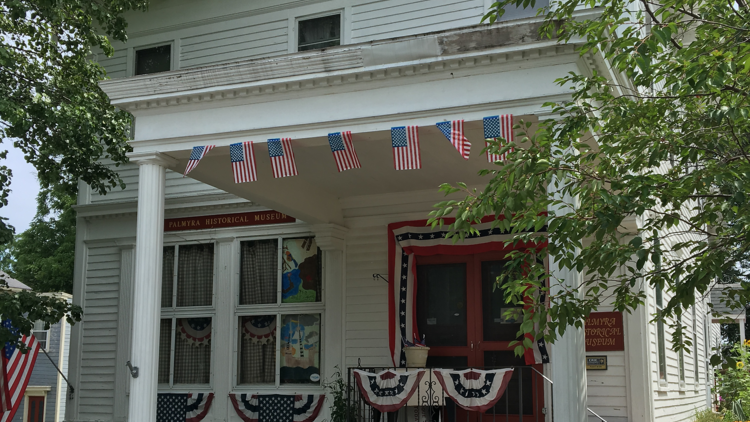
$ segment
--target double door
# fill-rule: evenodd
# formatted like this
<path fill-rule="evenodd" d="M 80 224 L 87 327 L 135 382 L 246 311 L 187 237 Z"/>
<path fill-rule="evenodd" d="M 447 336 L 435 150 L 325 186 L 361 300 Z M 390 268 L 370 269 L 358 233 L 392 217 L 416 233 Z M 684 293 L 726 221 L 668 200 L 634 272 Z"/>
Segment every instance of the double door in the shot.
<path fill-rule="evenodd" d="M 503 420 L 519 420 L 521 416 L 526 420 L 542 419 L 541 411 L 543 407 L 543 384 L 541 378 L 525 362 L 523 357 L 517 357 L 509 343 L 518 339 L 517 334 L 520 329 L 520 322 L 506 316 L 506 310 L 518 306 L 506 303 L 502 288 L 496 287 L 496 278 L 507 270 L 507 262 L 502 259 L 502 254 L 490 253 L 462 256 L 417 256 L 416 295 L 417 326 L 420 336 L 424 335 L 430 349 L 427 367 L 463 369 L 467 368 L 492 369 L 507 367 L 524 367 L 516 369 L 504 395 L 496 405 L 486 413 Z M 466 414 L 458 420 L 478 420 L 476 415 Z M 533 365 L 534 369 L 542 373 L 542 365 Z"/>

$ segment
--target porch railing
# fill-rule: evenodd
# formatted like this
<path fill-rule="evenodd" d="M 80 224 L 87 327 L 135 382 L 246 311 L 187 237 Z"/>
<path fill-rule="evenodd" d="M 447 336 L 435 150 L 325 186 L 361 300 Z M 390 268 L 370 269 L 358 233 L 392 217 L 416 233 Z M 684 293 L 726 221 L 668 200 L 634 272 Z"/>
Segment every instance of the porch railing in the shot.
<path fill-rule="evenodd" d="M 411 399 L 399 411 L 382 414 L 364 401 L 354 378 L 353 369 L 359 369 L 373 373 L 377 373 L 390 368 L 380 367 L 358 368 L 349 368 L 347 377 L 349 386 L 347 398 L 347 422 L 467 422 L 472 421 L 495 422 L 551 422 L 551 390 L 548 378 L 531 366 L 508 366 L 501 368 L 473 368 L 482 370 L 513 368 L 514 372 L 504 394 L 493 408 L 484 413 L 468 411 L 456 405 L 443 391 L 433 372 L 428 368 Z M 545 401 L 545 388 L 549 398 Z M 454 368 L 460 370 L 466 368 Z"/>

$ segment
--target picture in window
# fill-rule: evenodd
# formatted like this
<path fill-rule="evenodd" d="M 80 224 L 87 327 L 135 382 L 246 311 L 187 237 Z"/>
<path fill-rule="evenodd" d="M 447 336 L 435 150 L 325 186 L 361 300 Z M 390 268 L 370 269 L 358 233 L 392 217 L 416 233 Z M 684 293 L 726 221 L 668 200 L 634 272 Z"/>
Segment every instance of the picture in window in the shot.
<path fill-rule="evenodd" d="M 313 237 L 292 239 L 284 239 L 282 255 L 282 303 L 292 303 L 319 302 L 321 295 L 320 253 Z"/>
<path fill-rule="evenodd" d="M 281 363 L 281 383 L 303 383 L 318 384 L 320 380 L 320 314 L 295 314 L 282 316 L 280 357 Z"/>

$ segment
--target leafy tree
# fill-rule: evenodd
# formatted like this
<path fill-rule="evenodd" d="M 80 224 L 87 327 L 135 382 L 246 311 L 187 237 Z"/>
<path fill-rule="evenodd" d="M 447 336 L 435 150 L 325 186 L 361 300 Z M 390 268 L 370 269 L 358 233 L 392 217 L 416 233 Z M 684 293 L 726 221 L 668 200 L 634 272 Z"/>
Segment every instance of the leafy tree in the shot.
<path fill-rule="evenodd" d="M 123 183 L 115 171 L 100 163 L 105 157 L 117 163 L 126 162 L 127 140 L 131 119 L 130 115 L 111 106 L 108 97 L 97 85 L 106 75 L 104 69 L 90 59 L 94 47 L 111 56 L 113 51 L 109 38 L 126 41 L 126 23 L 121 14 L 129 10 L 145 8 L 148 0 L 0 0 L 0 138 L 12 141 L 15 147 L 23 151 L 26 160 L 35 166 L 42 189 L 63 189 L 74 196 L 78 179 L 84 181 L 101 194 Z M 25 294 L 0 295 L 0 312 L 3 318 L 11 320 L 21 333 L 28 334 L 32 318 L 50 322 L 69 310 L 73 319 L 80 318 L 80 309 L 49 298 Z M 7 166 L 0 166 L 0 206 L 7 206 L 12 173 Z M 0 241 L 9 239 L 14 231 L 4 219 L 0 219 Z M 0 327 L 0 343 L 17 340 L 19 334 Z M 7 152 L 0 152 L 0 159 L 5 158 Z"/>
<path fill-rule="evenodd" d="M 659 286 L 672 295 L 655 317 L 674 327 L 673 346 L 690 350 L 691 340 L 680 323 L 680 314 L 732 267 L 745 287 L 728 301 L 749 302 L 748 274 L 738 264 L 750 249 L 750 107 L 750 10 L 745 0 L 730 1 L 718 0 L 562 0 L 537 10 L 544 21 L 541 34 L 575 46 L 579 53 L 604 59 L 621 78 L 571 73 L 556 81 L 571 88 L 571 100 L 546 105 L 559 119 L 543 121 L 536 127 L 527 121 L 515 126 L 517 143 L 491 145 L 491 149 L 510 153 L 507 161 L 481 173 L 488 178 L 485 189 L 472 190 L 461 184 L 440 187 L 446 193 L 464 192 L 465 198 L 437 203 L 431 219 L 432 225 L 446 224 L 445 217 L 457 218 L 448 226 L 457 242 L 475 232 L 471 225 L 485 215 L 499 216 L 494 225 L 512 232 L 513 242 L 532 241 L 541 246 L 538 252 L 560 268 L 584 273 L 579 287 L 573 280 L 550 279 L 551 288 L 543 287 L 548 274 L 544 264 L 528 257 L 537 251 L 524 248 L 510 255 L 513 271 L 497 281 L 519 305 L 529 285 L 550 291 L 548 308 L 537 302 L 525 311 L 521 331 L 553 341 L 570 326 L 580 327 L 588 314 L 610 300 L 617 311 L 631 311 L 644 303 L 646 289 Z M 493 23 L 507 7 L 535 7 L 534 0 L 500 0 L 484 18 Z M 626 229 L 626 219 L 638 219 L 638 233 Z M 516 346 L 517 353 L 532 343 Z"/>

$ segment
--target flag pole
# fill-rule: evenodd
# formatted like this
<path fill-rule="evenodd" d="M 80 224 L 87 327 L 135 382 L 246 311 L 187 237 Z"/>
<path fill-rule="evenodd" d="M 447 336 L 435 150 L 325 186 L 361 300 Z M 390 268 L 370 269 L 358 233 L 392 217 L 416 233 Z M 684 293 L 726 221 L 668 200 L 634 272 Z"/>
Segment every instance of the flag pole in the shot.
<path fill-rule="evenodd" d="M 72 400 L 74 397 L 74 388 L 59 368 L 47 353 L 45 349 L 40 347 L 40 350 L 44 353 L 55 368 L 58 372 L 63 378 L 66 382 L 70 390 L 69 395 L 70 395 L 69 400 Z"/>

